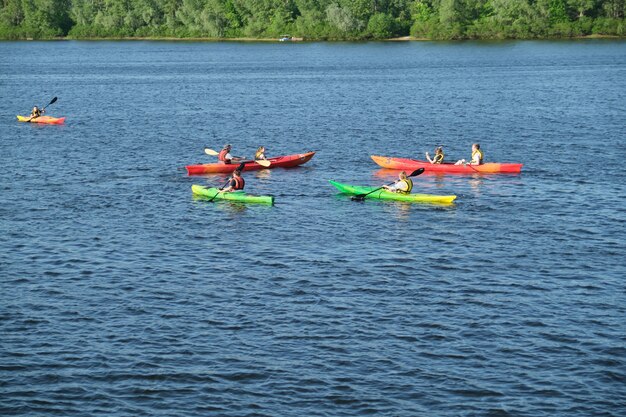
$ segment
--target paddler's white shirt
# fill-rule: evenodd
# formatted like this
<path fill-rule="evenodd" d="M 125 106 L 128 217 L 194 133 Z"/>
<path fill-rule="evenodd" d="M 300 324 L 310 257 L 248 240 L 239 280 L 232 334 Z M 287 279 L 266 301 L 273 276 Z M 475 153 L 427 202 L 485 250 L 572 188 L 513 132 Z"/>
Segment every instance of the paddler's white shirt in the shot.
<path fill-rule="evenodd" d="M 402 191 L 407 192 L 408 190 L 408 185 L 406 181 L 400 180 L 390 186 L 389 185 L 389 190 L 392 191 Z"/>

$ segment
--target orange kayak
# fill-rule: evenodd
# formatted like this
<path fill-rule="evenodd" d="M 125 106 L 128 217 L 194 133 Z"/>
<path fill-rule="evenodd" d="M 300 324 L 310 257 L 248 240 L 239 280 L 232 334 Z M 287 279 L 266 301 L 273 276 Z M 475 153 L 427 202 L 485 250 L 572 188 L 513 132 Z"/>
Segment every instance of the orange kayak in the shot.
<path fill-rule="evenodd" d="M 23 116 L 17 115 L 18 121 L 23 122 L 37 123 L 48 124 L 63 124 L 65 120 L 65 117 L 59 118 L 48 116 L 41 116 L 34 118 L 29 117 L 31 116 Z"/>
<path fill-rule="evenodd" d="M 434 173 L 460 173 L 464 174 L 487 173 L 520 173 L 523 164 L 519 163 L 485 163 L 481 165 L 456 165 L 453 163 L 431 164 L 430 162 L 405 158 L 398 158 L 372 155 L 371 157 L 375 163 L 384 168 L 399 170 L 412 171 L 419 168 L 424 168 L 425 172 Z"/>
<path fill-rule="evenodd" d="M 269 169 L 278 167 L 287 168 L 298 166 L 308 162 L 315 154 L 314 150 L 306 153 L 268 158 L 270 165 L 266 167 L 257 163 L 254 161 L 246 161 L 244 167 L 244 171 L 258 170 L 263 169 Z M 198 175 L 214 173 L 229 173 L 234 171 L 240 164 L 240 162 L 236 162 L 230 164 L 218 163 L 191 165 L 185 166 L 189 175 Z"/>

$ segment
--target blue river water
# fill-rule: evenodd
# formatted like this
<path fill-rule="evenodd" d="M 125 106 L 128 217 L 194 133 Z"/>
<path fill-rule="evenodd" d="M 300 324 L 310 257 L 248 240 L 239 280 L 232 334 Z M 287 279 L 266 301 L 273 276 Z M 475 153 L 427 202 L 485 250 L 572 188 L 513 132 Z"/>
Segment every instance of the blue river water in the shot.
<path fill-rule="evenodd" d="M 586 40 L 561 42 L 364 43 L 0 42 L 0 415 L 25 416 L 626 416 L 626 139 L 626 41 Z M 367 186 L 392 182 L 398 173 L 381 169 L 369 158 L 370 154 L 419 158 L 442 143 L 449 160 L 469 158 L 473 141 L 481 144 L 487 161 L 524 163 L 520 175 L 422 175 L 414 178 L 415 192 L 458 195 L 454 206 L 349 200 L 328 184 L 329 179 Z M 233 143 L 233 153 L 250 157 L 258 145 L 266 145 L 269 156 L 317 150 L 313 160 L 299 168 L 244 172 L 248 192 L 275 195 L 275 207 L 192 199 L 191 184 L 223 185 L 226 175 L 187 176 L 184 165 L 216 161 L 202 150 Z M 58 96 L 46 114 L 67 117 L 64 126 L 18 123 L 15 117 Z"/>

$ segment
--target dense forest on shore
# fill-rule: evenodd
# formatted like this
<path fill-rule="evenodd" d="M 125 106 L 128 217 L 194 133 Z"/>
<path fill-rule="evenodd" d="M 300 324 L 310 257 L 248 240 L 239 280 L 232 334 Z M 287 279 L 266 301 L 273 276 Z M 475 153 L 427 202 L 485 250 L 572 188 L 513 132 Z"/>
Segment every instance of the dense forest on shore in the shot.
<path fill-rule="evenodd" d="M 626 36 L 626 0 L 2 0 L 0 11 L 0 39 L 45 39 L 63 37 L 83 39 L 94 38 L 156 37 L 189 38 L 275 38 L 283 34 L 311 40 L 360 39 L 382 39 L 405 36 L 432 39 L 522 39 L 603 35 Z"/>

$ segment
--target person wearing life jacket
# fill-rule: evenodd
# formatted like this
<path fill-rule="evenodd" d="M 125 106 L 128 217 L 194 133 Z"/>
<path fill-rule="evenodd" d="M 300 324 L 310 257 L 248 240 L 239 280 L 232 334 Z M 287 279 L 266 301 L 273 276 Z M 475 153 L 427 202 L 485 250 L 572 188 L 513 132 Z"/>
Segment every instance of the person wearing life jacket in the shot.
<path fill-rule="evenodd" d="M 245 181 L 241 175 L 241 171 L 237 168 L 233 173 L 233 174 L 229 182 L 227 187 L 222 190 L 222 192 L 230 192 L 239 190 L 243 190 L 245 186 Z"/>
<path fill-rule="evenodd" d="M 455 165 L 462 165 L 460 164 L 468 165 L 466 164 L 473 165 L 482 165 L 483 161 L 484 155 L 478 143 L 474 143 L 472 146 L 472 154 L 471 159 L 469 162 L 464 159 L 462 159 L 456 162 Z"/>
<path fill-rule="evenodd" d="M 435 154 L 433 158 L 432 159 L 427 151 L 425 155 L 428 161 L 432 164 L 439 164 L 443 163 L 444 159 L 444 154 L 442 146 L 439 146 L 435 148 Z"/>
<path fill-rule="evenodd" d="M 219 153 L 218 156 L 218 160 L 223 163 L 226 164 L 231 164 L 233 159 L 233 157 L 230 153 L 230 151 L 232 147 L 230 144 L 226 144 L 223 148 Z"/>
<path fill-rule="evenodd" d="M 410 194 L 413 187 L 413 183 L 411 179 L 407 175 L 405 171 L 401 171 L 399 174 L 399 179 L 395 183 L 391 185 L 386 185 L 382 187 L 389 191 L 397 193 L 406 194 Z"/>
<path fill-rule="evenodd" d="M 256 151 L 254 159 L 257 160 L 267 160 L 265 153 L 266 150 L 264 146 L 260 146 Z"/>
<path fill-rule="evenodd" d="M 33 119 L 40 116 L 44 113 L 44 109 L 41 109 L 41 110 L 36 106 L 34 106 L 31 112 L 30 117 L 32 119 Z"/>

